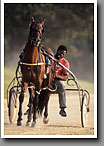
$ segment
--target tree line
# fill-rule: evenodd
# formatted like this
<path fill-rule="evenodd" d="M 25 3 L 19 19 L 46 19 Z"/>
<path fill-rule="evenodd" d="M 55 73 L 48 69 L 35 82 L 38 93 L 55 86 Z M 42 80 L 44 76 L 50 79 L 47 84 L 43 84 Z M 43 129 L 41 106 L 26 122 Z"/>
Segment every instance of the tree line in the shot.
<path fill-rule="evenodd" d="M 42 44 L 51 48 L 55 53 L 57 48 L 57 47 L 62 44 L 66 45 L 67 46 L 69 51 L 68 50 L 67 58 L 70 62 L 70 58 L 72 61 L 72 66 L 76 64 L 76 60 L 77 60 L 77 64 L 85 59 L 85 56 L 89 60 L 88 62 L 93 65 L 94 39 L 94 4 L 90 3 L 5 3 L 4 8 L 4 25 L 5 39 L 4 37 L 5 43 L 5 57 L 6 59 L 7 54 L 14 51 L 21 53 L 22 49 L 24 48 L 27 41 L 29 30 L 29 25 L 31 17 L 34 16 L 36 20 L 37 20 L 41 21 L 44 17 L 45 21 L 45 31 L 42 37 Z"/>

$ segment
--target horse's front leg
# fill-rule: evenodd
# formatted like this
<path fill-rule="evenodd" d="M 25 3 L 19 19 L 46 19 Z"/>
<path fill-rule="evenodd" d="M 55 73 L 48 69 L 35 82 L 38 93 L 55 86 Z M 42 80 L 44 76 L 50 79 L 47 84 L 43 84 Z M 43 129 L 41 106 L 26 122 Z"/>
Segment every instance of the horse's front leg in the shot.
<path fill-rule="evenodd" d="M 45 108 L 43 121 L 44 124 L 47 124 L 49 120 L 48 117 L 48 103 L 50 95 L 47 94 L 46 97 L 47 95 L 47 99 L 45 104 Z"/>
<path fill-rule="evenodd" d="M 24 100 L 24 95 L 26 92 L 28 85 L 27 83 L 23 83 L 21 93 L 19 97 L 19 109 L 17 122 L 17 126 L 21 126 L 22 114 L 22 104 Z"/>
<path fill-rule="evenodd" d="M 29 88 L 29 96 L 30 94 L 29 101 L 29 107 L 28 118 L 26 124 L 26 126 L 29 126 L 31 121 L 31 116 L 33 112 L 33 100 L 35 97 L 34 88 Z"/>
<path fill-rule="evenodd" d="M 39 98 L 38 100 L 39 93 L 35 91 L 35 97 L 33 99 L 33 121 L 31 127 L 35 127 L 36 121 L 36 115 L 38 104 Z"/>

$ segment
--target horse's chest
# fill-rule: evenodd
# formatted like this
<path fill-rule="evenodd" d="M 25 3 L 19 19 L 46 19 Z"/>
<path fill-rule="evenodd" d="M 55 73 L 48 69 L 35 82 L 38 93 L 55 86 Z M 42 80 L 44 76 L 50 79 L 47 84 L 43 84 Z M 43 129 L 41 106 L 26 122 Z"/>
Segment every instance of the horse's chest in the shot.
<path fill-rule="evenodd" d="M 22 70 L 22 75 L 23 73 L 24 78 L 28 78 L 28 80 L 32 80 L 32 81 L 37 79 L 41 71 L 41 69 L 39 67 L 35 66 L 24 66 Z"/>

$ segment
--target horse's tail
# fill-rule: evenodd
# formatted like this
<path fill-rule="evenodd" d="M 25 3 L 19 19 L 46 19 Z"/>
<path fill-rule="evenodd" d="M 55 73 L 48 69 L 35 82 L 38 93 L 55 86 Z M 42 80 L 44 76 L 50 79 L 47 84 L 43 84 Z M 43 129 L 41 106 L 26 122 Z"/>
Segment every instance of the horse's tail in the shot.
<path fill-rule="evenodd" d="M 40 93 L 39 98 L 38 107 L 37 111 L 38 109 L 38 114 L 41 115 L 42 115 L 42 113 L 44 109 L 44 108 L 48 103 L 50 95 L 48 91 L 46 90 L 42 90 Z"/>

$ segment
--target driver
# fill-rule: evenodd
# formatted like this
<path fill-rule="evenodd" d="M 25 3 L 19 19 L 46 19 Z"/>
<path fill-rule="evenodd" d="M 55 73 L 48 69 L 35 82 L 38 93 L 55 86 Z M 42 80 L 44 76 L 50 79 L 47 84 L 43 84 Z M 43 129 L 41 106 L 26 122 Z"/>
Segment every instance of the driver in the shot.
<path fill-rule="evenodd" d="M 58 97 L 59 95 L 59 102 L 60 110 L 59 114 L 64 117 L 68 116 L 67 115 L 65 110 L 66 106 L 66 95 L 65 86 L 63 81 L 66 81 L 68 79 L 68 75 L 69 73 L 60 66 L 57 64 L 56 65 L 56 72 L 55 79 L 55 83 L 57 87 Z M 63 45 L 60 45 L 57 50 L 57 52 L 55 56 L 56 59 L 59 59 L 57 60 L 67 68 L 69 69 L 69 65 L 68 61 L 64 58 L 67 52 L 67 47 Z"/>

